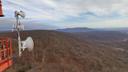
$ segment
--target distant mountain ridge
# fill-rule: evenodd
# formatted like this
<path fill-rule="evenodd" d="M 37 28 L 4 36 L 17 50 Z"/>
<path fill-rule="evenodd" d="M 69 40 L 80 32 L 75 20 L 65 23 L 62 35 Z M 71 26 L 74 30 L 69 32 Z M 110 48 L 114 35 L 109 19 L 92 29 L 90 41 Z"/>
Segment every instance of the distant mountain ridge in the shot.
<path fill-rule="evenodd" d="M 94 30 L 96 29 L 93 29 L 85 27 L 77 27 L 75 28 L 69 28 L 61 29 L 57 29 L 57 31 L 66 32 L 85 32 Z"/>
<path fill-rule="evenodd" d="M 22 21 L 21 20 L 21 24 L 25 25 L 24 26 L 24 29 L 27 30 L 53 30 L 58 28 L 58 27 L 52 24 L 48 24 L 44 22 L 40 22 L 35 20 L 36 21 L 31 21 L 31 19 L 26 19 Z M 0 32 L 3 31 L 12 31 L 13 27 L 13 24 L 16 24 L 15 19 L 11 18 L 10 19 L 8 18 L 0 18 Z"/>
<path fill-rule="evenodd" d="M 123 39 L 128 38 L 128 34 L 125 32 L 121 30 L 116 30 L 112 29 L 108 30 L 110 29 L 101 28 L 103 29 L 99 28 L 100 29 L 96 28 L 95 29 L 84 27 L 80 27 L 76 28 L 71 28 L 59 29 L 56 31 L 71 33 L 76 36 L 83 40 L 86 39 L 94 40 L 105 41 L 110 41 L 110 40 L 114 41 L 125 40 Z"/>
<path fill-rule="evenodd" d="M 117 31 L 124 32 L 128 32 L 128 27 L 125 27 L 121 28 L 103 28 L 105 29 L 101 28 L 104 30 L 111 31 Z"/>

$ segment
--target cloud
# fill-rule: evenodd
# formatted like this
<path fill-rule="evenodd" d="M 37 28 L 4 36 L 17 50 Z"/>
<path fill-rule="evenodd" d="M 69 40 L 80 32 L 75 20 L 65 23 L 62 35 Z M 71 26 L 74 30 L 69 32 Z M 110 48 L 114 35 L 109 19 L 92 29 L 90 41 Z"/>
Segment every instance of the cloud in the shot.
<path fill-rule="evenodd" d="M 82 25 L 85 25 L 92 28 L 109 28 L 113 27 L 111 28 L 120 27 L 128 27 L 128 22 L 127 18 L 124 18 L 120 19 L 110 19 L 98 21 L 87 23 Z"/>
<path fill-rule="evenodd" d="M 127 15 L 128 10 L 127 5 L 128 5 L 128 1 L 126 0 L 37 0 L 39 1 L 33 0 L 35 1 L 31 0 L 5 0 L 4 5 L 5 3 L 5 7 L 3 8 L 7 8 L 5 9 L 12 11 L 10 10 L 15 10 L 22 9 L 26 11 L 29 16 L 30 17 L 43 18 L 47 18 L 47 16 L 50 20 L 51 18 L 54 19 L 54 17 L 60 19 L 58 18 L 62 18 L 68 16 L 79 16 L 80 12 L 81 13 L 91 12 L 99 16 L 105 15 L 107 15 L 105 16 L 110 15 L 114 12 L 116 12 L 122 15 Z"/>
<path fill-rule="evenodd" d="M 86 22 L 87 21 L 92 21 L 90 22 L 96 21 L 100 19 L 101 19 L 99 23 L 104 22 L 105 22 L 105 17 L 110 19 L 106 19 L 110 21 L 107 22 L 114 20 L 119 20 L 117 19 L 113 19 L 113 17 L 127 17 L 128 15 L 128 0 L 4 0 L 3 3 L 5 15 L 5 17 L 9 18 L 13 18 L 14 14 L 12 13 L 16 10 L 22 10 L 26 12 L 27 18 L 41 19 L 44 20 L 55 21 L 55 22 L 64 24 L 66 22 L 66 23 L 69 22 L 68 24 L 74 21 L 75 22 L 76 25 L 73 24 L 74 26 L 78 26 L 77 25 L 76 23 L 85 22 L 84 25 Z M 96 25 L 98 24 L 92 23 L 90 25 Z M 72 25 L 71 23 L 68 27 Z M 63 21 L 64 23 L 62 23 Z M 108 25 L 107 23 L 106 25 Z M 70 20 L 72 21 L 69 21 Z"/>

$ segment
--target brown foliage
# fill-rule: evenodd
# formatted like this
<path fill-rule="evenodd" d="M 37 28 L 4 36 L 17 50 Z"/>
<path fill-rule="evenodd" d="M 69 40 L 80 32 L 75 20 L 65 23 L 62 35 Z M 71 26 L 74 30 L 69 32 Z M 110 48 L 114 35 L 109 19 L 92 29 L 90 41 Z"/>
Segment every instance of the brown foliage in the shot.
<path fill-rule="evenodd" d="M 22 40 L 26 38 L 28 36 L 32 36 L 34 40 L 35 44 L 34 50 L 32 52 L 28 52 L 27 50 L 24 51 L 22 57 L 18 57 L 17 54 L 17 44 L 16 33 L 1 33 L 1 36 L 8 36 L 13 38 L 13 43 L 14 53 L 13 62 L 14 62 L 13 66 L 6 71 L 7 72 L 127 72 L 128 70 L 128 60 L 127 62 L 128 58 L 127 53 L 122 52 L 114 49 L 113 48 L 106 45 L 103 46 L 99 44 L 99 45 L 85 41 L 80 40 L 70 34 L 53 31 L 24 31 L 26 32 L 22 32 Z"/>

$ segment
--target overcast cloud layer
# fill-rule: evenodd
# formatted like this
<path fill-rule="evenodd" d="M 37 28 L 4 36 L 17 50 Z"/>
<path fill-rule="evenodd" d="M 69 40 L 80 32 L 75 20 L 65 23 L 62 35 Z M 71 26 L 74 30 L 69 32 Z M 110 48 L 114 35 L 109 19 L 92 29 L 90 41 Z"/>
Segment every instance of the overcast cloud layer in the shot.
<path fill-rule="evenodd" d="M 24 10 L 22 11 L 26 12 L 27 18 L 31 18 L 31 20 L 39 20 L 37 21 L 48 23 L 48 24 L 53 23 L 61 27 L 93 27 L 91 28 L 100 27 L 128 27 L 128 0 L 3 0 L 3 4 L 4 12 L 6 18 L 13 18 L 14 16 L 13 12 L 16 10 Z"/>

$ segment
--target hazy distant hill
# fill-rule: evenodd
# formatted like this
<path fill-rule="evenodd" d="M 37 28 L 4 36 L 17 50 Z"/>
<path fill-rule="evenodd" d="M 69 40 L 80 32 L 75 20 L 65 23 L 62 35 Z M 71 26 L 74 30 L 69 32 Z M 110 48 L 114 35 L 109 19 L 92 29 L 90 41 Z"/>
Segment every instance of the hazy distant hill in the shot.
<path fill-rule="evenodd" d="M 128 40 L 128 34 L 122 32 L 116 31 L 91 31 L 87 32 L 84 32 L 72 33 L 82 39 L 86 39 L 85 38 L 89 39 L 103 41 L 101 40 L 106 41 L 115 41 L 122 40 L 127 38 Z"/>
<path fill-rule="evenodd" d="M 128 27 L 122 27 L 118 28 L 101 28 L 102 30 L 111 31 L 117 31 L 124 32 L 128 33 Z"/>
<path fill-rule="evenodd" d="M 103 43 L 99 44 L 98 43 L 91 41 L 93 42 L 88 41 L 88 39 L 84 38 L 86 41 L 81 40 L 83 39 L 79 39 L 75 36 L 70 33 L 66 33 L 53 31 L 40 31 L 36 30 L 38 31 L 26 31 L 22 32 L 22 40 L 23 40 L 28 36 L 32 36 L 34 40 L 35 44 L 35 46 L 33 52 L 28 52 L 26 49 L 21 58 L 17 57 L 17 54 L 18 50 L 16 46 L 17 39 L 16 34 L 15 32 L 11 33 L 1 33 L 0 36 L 5 36 L 12 37 L 13 39 L 14 58 L 13 56 L 14 63 L 13 66 L 6 71 L 7 72 L 127 72 L 128 70 L 128 52 L 120 49 L 116 49 L 115 47 L 107 45 L 101 44 Z"/>
<path fill-rule="evenodd" d="M 48 24 L 44 22 L 45 23 L 41 22 L 34 20 L 34 21 L 30 19 L 23 19 L 25 20 L 21 20 L 21 22 L 24 26 L 24 29 L 27 30 L 46 30 L 57 29 L 58 27 L 52 24 Z M 16 24 L 15 19 L 16 18 L 0 18 L 0 32 L 3 31 L 12 31 L 13 27 L 13 24 Z"/>
<path fill-rule="evenodd" d="M 85 32 L 94 30 L 95 29 L 88 28 L 84 27 L 86 28 L 79 27 L 77 28 L 69 28 L 61 29 L 57 29 L 57 31 L 66 32 Z"/>
<path fill-rule="evenodd" d="M 128 38 L 128 34 L 125 32 L 121 30 L 116 30 L 112 29 L 108 30 L 110 29 L 98 29 L 84 28 L 66 28 L 64 29 L 59 29 L 56 31 L 63 32 L 72 33 L 74 35 L 82 39 L 86 39 L 84 40 L 88 39 L 93 40 L 103 40 L 106 41 L 104 40 L 109 41 L 113 41 L 122 40 Z"/>

